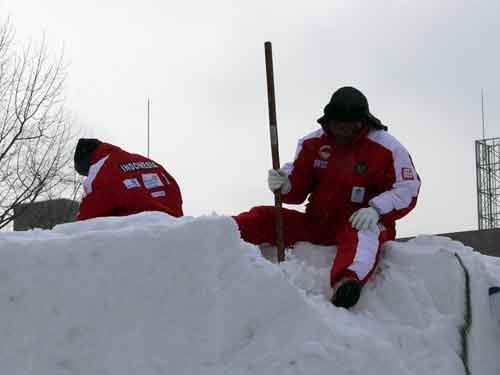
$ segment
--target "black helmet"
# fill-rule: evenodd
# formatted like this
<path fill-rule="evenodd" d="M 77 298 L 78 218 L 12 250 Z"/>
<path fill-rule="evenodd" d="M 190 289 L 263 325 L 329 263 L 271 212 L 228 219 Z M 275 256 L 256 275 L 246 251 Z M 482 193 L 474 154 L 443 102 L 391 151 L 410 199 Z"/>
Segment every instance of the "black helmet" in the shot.
<path fill-rule="evenodd" d="M 78 142 L 75 150 L 74 159 L 74 165 L 75 169 L 79 174 L 83 176 L 87 176 L 89 171 L 91 158 L 93 153 L 96 149 L 102 142 L 97 139 L 80 138 Z"/>
<path fill-rule="evenodd" d="M 316 121 L 323 126 L 324 126 L 328 120 L 351 121 L 360 120 L 364 119 L 371 128 L 383 130 L 387 130 L 387 127 L 381 123 L 381 121 L 370 113 L 367 99 L 363 93 L 355 88 L 353 87 L 347 86 L 340 88 L 334 92 L 329 102 L 324 109 L 324 115 Z"/>

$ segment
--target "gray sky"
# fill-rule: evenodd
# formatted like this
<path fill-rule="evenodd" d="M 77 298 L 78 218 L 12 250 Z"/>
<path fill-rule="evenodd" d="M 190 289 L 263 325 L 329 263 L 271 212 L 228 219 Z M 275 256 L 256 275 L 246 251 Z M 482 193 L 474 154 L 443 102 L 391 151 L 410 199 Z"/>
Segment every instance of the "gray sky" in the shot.
<path fill-rule="evenodd" d="M 18 42 L 38 41 L 44 33 L 54 55 L 64 47 L 69 69 L 67 84 L 67 105 L 87 135 L 121 146 L 129 151 L 146 154 L 146 100 L 151 99 L 151 158 L 163 164 L 177 179 L 183 192 L 185 213 L 189 215 L 237 213 L 259 204 L 273 204 L 273 196 L 267 189 L 267 170 L 271 167 L 263 44 L 267 39 L 273 43 L 281 163 L 292 160 L 298 138 L 317 128 L 316 120 L 334 89 L 344 85 L 353 85 L 362 90 L 368 98 L 371 110 L 410 151 L 423 182 L 417 208 L 398 224 L 400 236 L 477 229 L 477 213 L 474 140 L 482 137 L 481 114 L 481 88 L 485 89 L 486 137 L 500 137 L 500 53 L 498 47 L 500 32 L 500 1 L 336 1 L 332 0 L 286 1 L 171 1 L 85 0 L 0 0 L 0 15 L 9 16 L 16 29 Z"/>

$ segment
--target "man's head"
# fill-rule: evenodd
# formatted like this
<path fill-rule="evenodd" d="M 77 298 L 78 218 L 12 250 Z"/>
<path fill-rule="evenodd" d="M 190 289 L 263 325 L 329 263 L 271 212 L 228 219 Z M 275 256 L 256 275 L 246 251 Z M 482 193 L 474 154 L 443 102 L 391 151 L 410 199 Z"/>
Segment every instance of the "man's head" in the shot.
<path fill-rule="evenodd" d="M 74 159 L 74 165 L 75 169 L 80 175 L 84 176 L 88 176 L 92 156 L 94 152 L 97 148 L 102 142 L 96 139 L 80 138 L 78 142 L 75 150 Z"/>
<path fill-rule="evenodd" d="M 387 130 L 387 127 L 382 124 L 377 118 L 370 113 L 367 99 L 362 92 L 353 87 L 346 86 L 341 88 L 334 92 L 329 102 L 324 109 L 324 115 L 317 120 L 326 132 L 331 134 L 341 143 L 351 143 L 364 127 L 376 129 Z"/>
<path fill-rule="evenodd" d="M 366 127 L 365 120 L 349 120 L 345 121 L 330 119 L 324 123 L 323 128 L 327 133 L 331 135 L 335 143 L 340 144 L 349 144 L 353 142 L 358 136 Z"/>

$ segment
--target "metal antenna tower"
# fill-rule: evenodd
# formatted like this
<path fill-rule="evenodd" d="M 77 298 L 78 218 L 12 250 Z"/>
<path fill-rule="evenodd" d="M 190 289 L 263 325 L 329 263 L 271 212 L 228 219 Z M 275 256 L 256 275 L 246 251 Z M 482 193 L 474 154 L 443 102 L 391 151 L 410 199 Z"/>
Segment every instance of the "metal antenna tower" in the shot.
<path fill-rule="evenodd" d="M 500 228 L 500 138 L 495 138 L 485 139 L 484 108 L 484 97 L 483 90 L 481 90 L 482 129 L 484 139 L 475 141 L 476 161 L 477 193 L 478 217 L 478 230 Z"/>
<path fill-rule="evenodd" d="M 487 229 L 500 228 L 500 138 L 492 138 L 479 140 L 475 142 L 476 154 L 477 195 L 478 213 L 478 230 Z"/>

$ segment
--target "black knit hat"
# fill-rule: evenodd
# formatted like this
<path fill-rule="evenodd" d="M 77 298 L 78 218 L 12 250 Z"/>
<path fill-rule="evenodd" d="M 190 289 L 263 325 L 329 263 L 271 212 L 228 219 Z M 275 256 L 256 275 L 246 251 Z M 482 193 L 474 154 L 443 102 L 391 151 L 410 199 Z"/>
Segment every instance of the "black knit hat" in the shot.
<path fill-rule="evenodd" d="M 341 88 L 334 92 L 329 102 L 324 109 L 324 115 L 316 121 L 323 126 L 330 120 L 347 121 L 366 120 L 368 125 L 372 128 L 376 129 L 387 130 L 387 127 L 381 123 L 381 121 L 370 113 L 367 99 L 362 92 L 353 87 L 346 86 Z"/>
<path fill-rule="evenodd" d="M 83 176 L 87 176 L 89 171 L 91 158 L 93 153 L 96 149 L 102 142 L 97 139 L 79 138 L 75 151 L 74 158 L 74 163 L 75 169 L 79 174 Z"/>

